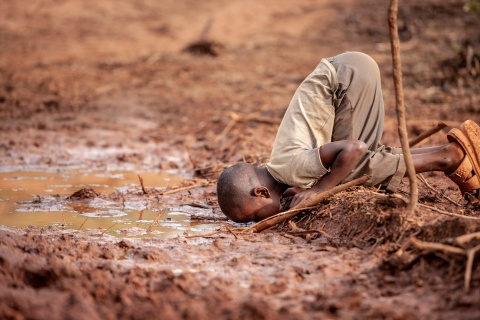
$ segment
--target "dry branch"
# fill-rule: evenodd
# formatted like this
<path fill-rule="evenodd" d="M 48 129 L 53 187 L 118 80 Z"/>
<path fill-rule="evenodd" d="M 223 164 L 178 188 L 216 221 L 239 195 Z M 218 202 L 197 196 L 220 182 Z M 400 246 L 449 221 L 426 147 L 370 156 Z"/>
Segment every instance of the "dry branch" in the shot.
<path fill-rule="evenodd" d="M 430 129 L 416 137 L 411 139 L 409 142 L 409 146 L 412 147 L 434 134 L 448 126 L 443 122 L 439 122 L 435 127 Z"/>
<path fill-rule="evenodd" d="M 324 200 L 329 197 L 337 193 L 345 190 L 351 187 L 355 186 L 360 185 L 368 180 L 369 178 L 367 175 L 362 177 L 343 184 L 339 185 L 328 191 L 321 192 L 310 198 L 300 203 L 292 209 L 275 215 L 265 219 L 255 224 L 248 228 L 249 231 L 256 232 L 260 232 L 263 230 L 273 226 L 294 216 L 301 211 L 311 208 Z"/>
<path fill-rule="evenodd" d="M 414 212 L 416 204 L 418 200 L 418 187 L 416 181 L 416 175 L 408 141 L 408 135 L 406 126 L 405 113 L 404 99 L 402 81 L 402 75 L 400 53 L 400 43 L 398 33 L 397 21 L 398 5 L 398 0 L 391 0 L 388 12 L 388 17 L 391 45 L 392 53 L 393 69 L 394 85 L 395 89 L 396 105 L 398 125 L 398 130 L 408 175 L 410 182 L 410 200 L 407 209 L 412 213 Z"/>

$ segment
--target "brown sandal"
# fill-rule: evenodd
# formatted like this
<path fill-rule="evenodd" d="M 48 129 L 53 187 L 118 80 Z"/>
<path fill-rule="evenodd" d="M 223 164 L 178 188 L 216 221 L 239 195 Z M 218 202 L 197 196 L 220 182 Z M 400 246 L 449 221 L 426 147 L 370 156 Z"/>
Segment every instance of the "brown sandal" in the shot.
<path fill-rule="evenodd" d="M 449 141 L 459 143 L 465 152 L 464 160 L 454 172 L 448 175 L 449 178 L 458 185 L 463 196 L 467 199 L 469 199 L 469 195 L 473 196 L 477 199 L 480 199 L 480 131 L 480 127 L 474 122 L 470 120 L 466 120 L 460 127 L 460 129 L 451 129 L 447 136 Z"/>

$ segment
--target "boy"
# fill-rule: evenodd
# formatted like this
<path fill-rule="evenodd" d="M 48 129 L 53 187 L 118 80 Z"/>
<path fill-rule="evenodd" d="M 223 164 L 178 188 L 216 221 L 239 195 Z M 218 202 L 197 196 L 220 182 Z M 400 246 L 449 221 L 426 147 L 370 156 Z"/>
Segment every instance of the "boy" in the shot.
<path fill-rule="evenodd" d="M 280 198 L 288 194 L 295 194 L 290 205 L 292 207 L 318 193 L 332 188 L 338 184 L 366 175 L 372 177 L 364 184 L 368 186 L 379 185 L 390 191 L 395 191 L 405 174 L 406 170 L 401 148 L 386 147 L 380 144 L 384 121 L 384 109 L 379 70 L 375 61 L 367 55 L 359 52 L 348 52 L 323 60 L 299 87 L 293 97 L 278 130 L 269 161 L 264 168 L 245 163 L 238 164 L 226 169 L 220 176 L 217 183 L 218 204 L 226 216 L 237 222 L 260 221 L 281 211 Z M 458 129 L 452 129 L 448 135 L 450 144 L 424 148 L 415 148 L 411 150 L 414 166 L 417 173 L 429 171 L 443 171 L 459 186 L 463 195 L 470 193 L 478 198 L 480 186 L 479 178 L 480 170 L 480 128 L 472 121 L 467 121 Z"/>

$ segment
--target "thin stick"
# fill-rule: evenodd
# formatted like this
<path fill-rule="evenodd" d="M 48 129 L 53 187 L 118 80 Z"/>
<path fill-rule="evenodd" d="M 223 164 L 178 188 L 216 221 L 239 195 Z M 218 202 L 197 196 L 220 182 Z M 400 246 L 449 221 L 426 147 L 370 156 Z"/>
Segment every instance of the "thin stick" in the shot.
<path fill-rule="evenodd" d="M 166 195 L 171 194 L 182 191 L 188 190 L 196 187 L 200 185 L 204 185 L 200 182 L 193 185 L 185 187 L 175 188 L 177 189 L 172 189 L 168 191 L 161 193 L 161 195 Z"/>
<path fill-rule="evenodd" d="M 427 205 L 423 204 L 420 203 L 419 206 L 430 209 L 439 213 L 451 216 L 467 219 L 473 220 L 480 221 L 480 217 L 468 216 L 457 214 L 445 211 L 432 206 Z"/>
<path fill-rule="evenodd" d="M 118 224 L 116 223 L 113 224 L 113 225 L 106 229 L 101 233 L 101 235 L 102 237 L 105 233 L 106 232 L 108 231 L 116 225 Z"/>
<path fill-rule="evenodd" d="M 333 237 L 329 235 L 329 234 L 322 230 L 303 230 L 299 231 L 291 231 L 287 232 L 287 234 L 294 235 L 302 235 L 315 234 L 319 234 L 323 236 L 327 241 L 332 242 L 333 242 Z"/>
<path fill-rule="evenodd" d="M 294 216 L 299 212 L 304 210 L 321 202 L 327 198 L 337 193 L 345 190 L 351 187 L 362 184 L 370 178 L 367 175 L 362 177 L 343 184 L 339 185 L 328 191 L 321 192 L 315 195 L 311 198 L 304 201 L 300 203 L 291 210 L 286 211 L 272 216 L 261 221 L 249 227 L 248 230 L 254 232 L 260 232 L 265 229 L 273 226 Z"/>
<path fill-rule="evenodd" d="M 62 226 L 61 224 L 62 230 L 64 230 L 66 224 L 65 223 L 64 212 L 62 212 Z"/>
<path fill-rule="evenodd" d="M 419 203 L 418 205 L 422 207 L 427 208 L 436 212 L 447 215 L 461 218 L 473 220 L 480 221 L 480 217 L 468 216 L 453 213 L 442 210 L 435 207 Z M 384 197 L 394 197 L 400 199 L 401 199 L 406 202 L 403 196 L 402 196 L 398 194 L 390 194 L 388 195 L 372 191 L 367 191 L 369 192 L 376 195 Z"/>
<path fill-rule="evenodd" d="M 416 175 L 422 183 L 428 188 L 437 194 L 441 196 L 449 201 L 455 205 L 460 207 L 461 205 L 457 202 L 452 199 L 430 185 L 424 176 L 420 173 Z"/>
<path fill-rule="evenodd" d="M 413 213 L 418 200 L 418 188 L 416 180 L 416 174 L 412 158 L 408 141 L 408 136 L 405 117 L 404 95 L 403 94 L 402 75 L 400 53 L 400 42 L 398 34 L 397 20 L 398 6 L 398 0 L 391 0 L 388 12 L 389 32 L 390 30 L 391 45 L 393 65 L 393 75 L 395 88 L 396 106 L 398 125 L 398 130 L 404 157 L 407 169 L 407 173 L 410 181 L 410 200 L 406 209 Z"/>
<path fill-rule="evenodd" d="M 194 170 L 195 170 L 196 166 L 197 168 L 196 162 L 193 156 L 191 148 L 187 143 L 185 146 L 187 150 L 188 156 Z"/>
<path fill-rule="evenodd" d="M 123 193 L 120 193 L 122 200 L 122 207 L 125 208 L 125 198 Z"/>
<path fill-rule="evenodd" d="M 213 21 L 214 20 L 210 17 L 207 21 L 199 37 L 201 41 L 205 41 L 206 38 L 209 31 L 210 31 Z"/>
<path fill-rule="evenodd" d="M 235 238 L 236 239 L 238 240 L 238 236 L 227 226 L 225 226 L 228 232 L 232 234 Z"/>
<path fill-rule="evenodd" d="M 220 230 L 218 231 L 216 231 L 204 234 L 196 235 L 186 236 L 183 238 L 193 238 L 204 237 L 208 237 L 216 235 L 222 233 L 224 233 L 224 231 Z"/>
<path fill-rule="evenodd" d="M 230 131 L 237 122 L 239 118 L 239 117 L 236 113 L 232 112 L 230 113 L 231 119 L 227 125 L 221 133 L 217 136 L 216 141 L 217 143 L 221 141 Z"/>
<path fill-rule="evenodd" d="M 465 290 L 467 293 L 470 289 L 470 287 L 472 272 L 473 264 L 475 257 L 476 253 L 480 250 L 480 245 L 478 245 L 473 248 L 468 250 L 467 253 L 467 261 L 465 273 Z"/>
<path fill-rule="evenodd" d="M 150 233 L 153 226 L 157 223 L 160 218 L 167 210 L 168 209 L 162 209 L 156 216 L 154 220 L 151 225 L 147 228 L 147 233 Z"/>
<path fill-rule="evenodd" d="M 84 225 L 89 218 L 87 217 L 82 223 L 76 233 L 80 231 L 80 230 Z"/>
<path fill-rule="evenodd" d="M 144 186 L 143 179 L 139 174 L 138 177 L 138 178 L 140 182 L 142 191 L 143 191 L 143 194 L 148 195 L 148 193 Z"/>
<path fill-rule="evenodd" d="M 416 145 L 425 139 L 429 137 L 434 134 L 448 126 L 444 122 L 440 122 L 433 128 L 432 128 L 416 137 L 411 139 L 409 142 L 409 146 L 412 147 Z"/>

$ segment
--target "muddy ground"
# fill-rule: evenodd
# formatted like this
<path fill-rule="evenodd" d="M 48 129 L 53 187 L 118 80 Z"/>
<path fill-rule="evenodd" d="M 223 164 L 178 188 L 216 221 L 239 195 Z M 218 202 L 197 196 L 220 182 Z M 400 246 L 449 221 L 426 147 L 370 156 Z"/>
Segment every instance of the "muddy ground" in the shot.
<path fill-rule="evenodd" d="M 438 173 L 424 174 L 427 184 L 419 183 L 420 205 L 412 215 L 405 214 L 403 198 L 408 198 L 408 181 L 404 181 L 395 198 L 370 188 L 356 188 L 329 198 L 322 205 L 258 235 L 242 231 L 246 226 L 226 222 L 218 207 L 215 194 L 215 181 L 222 169 L 241 160 L 261 164 L 267 161 L 275 132 L 294 90 L 321 58 L 345 51 L 363 51 L 373 56 L 381 67 L 387 113 L 384 144 L 398 145 L 387 21 L 387 0 L 299 0 L 229 1 L 155 0 L 123 1 L 40 0 L 36 1 L 0 1 L 0 164 L 3 171 L 25 170 L 56 171 L 84 168 L 99 170 L 166 170 L 184 176 L 185 182 L 172 188 L 190 187 L 171 194 L 178 203 L 193 202 L 211 210 L 211 214 L 191 219 L 214 221 L 221 225 L 219 232 L 203 237 L 184 236 L 165 240 L 153 238 L 113 238 L 98 231 L 62 230 L 55 228 L 3 228 L 0 232 L 0 318 L 18 319 L 114 319 L 118 318 L 205 319 L 332 319 L 380 318 L 397 319 L 478 319 L 480 315 L 480 274 L 473 249 L 479 240 L 460 236 L 480 231 L 478 206 L 463 201 L 455 185 Z M 465 0 L 400 1 L 399 22 L 409 135 L 415 136 L 442 121 L 454 127 L 467 119 L 480 120 L 480 13 L 464 10 Z M 147 184 L 145 194 L 140 187 L 124 196 L 130 199 L 141 198 L 162 209 L 164 188 Z M 116 195 L 85 192 L 78 197 L 58 200 L 86 202 L 96 196 L 125 202 Z M 445 130 L 421 143 L 427 145 L 446 143 Z"/>

